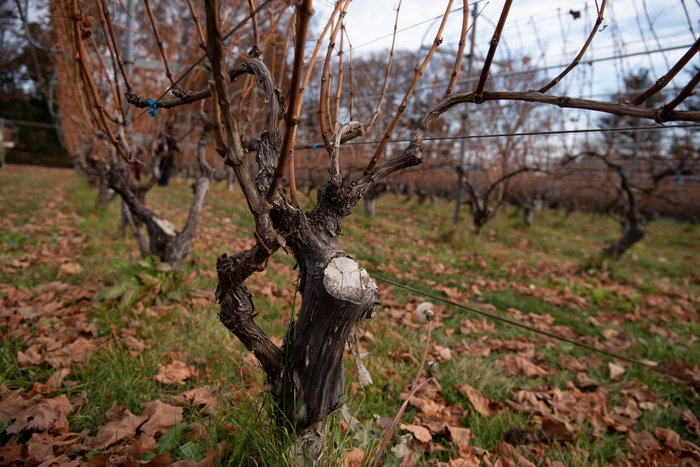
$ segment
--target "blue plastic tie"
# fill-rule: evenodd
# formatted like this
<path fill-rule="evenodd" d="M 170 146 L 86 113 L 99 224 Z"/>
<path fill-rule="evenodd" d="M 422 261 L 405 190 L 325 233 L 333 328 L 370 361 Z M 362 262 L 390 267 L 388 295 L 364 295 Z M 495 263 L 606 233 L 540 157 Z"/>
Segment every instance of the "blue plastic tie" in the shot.
<path fill-rule="evenodd" d="M 474 172 L 478 172 L 480 169 L 481 168 L 477 166 L 476 165 L 473 169 Z"/>
<path fill-rule="evenodd" d="M 625 175 L 626 174 L 626 170 L 624 169 L 619 169 L 619 173 L 622 175 Z"/>
<path fill-rule="evenodd" d="M 318 149 L 321 149 L 325 147 L 325 144 L 323 143 L 316 143 L 310 148 L 316 150 Z"/>
<path fill-rule="evenodd" d="M 148 104 L 148 112 L 150 117 L 153 118 L 158 115 L 159 108 L 157 105 L 157 100 L 155 99 L 149 99 L 147 100 Z"/>

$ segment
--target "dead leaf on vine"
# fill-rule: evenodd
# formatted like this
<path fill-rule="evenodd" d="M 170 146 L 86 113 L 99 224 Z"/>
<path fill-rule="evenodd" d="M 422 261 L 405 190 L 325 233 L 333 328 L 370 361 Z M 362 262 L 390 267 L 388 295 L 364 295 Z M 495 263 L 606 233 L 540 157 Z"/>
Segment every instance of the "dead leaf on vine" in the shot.
<path fill-rule="evenodd" d="M 194 367 L 187 365 L 185 362 L 174 360 L 170 363 L 165 365 L 158 365 L 158 374 L 153 378 L 157 381 L 163 384 L 184 384 L 184 381 L 198 374 Z"/>

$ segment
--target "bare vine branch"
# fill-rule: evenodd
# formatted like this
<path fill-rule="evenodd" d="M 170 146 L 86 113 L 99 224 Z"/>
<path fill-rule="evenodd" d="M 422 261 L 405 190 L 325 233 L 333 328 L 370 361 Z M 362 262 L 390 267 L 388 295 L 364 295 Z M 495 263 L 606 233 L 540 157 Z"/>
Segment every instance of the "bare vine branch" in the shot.
<path fill-rule="evenodd" d="M 463 9 L 462 25 L 457 53 L 450 79 L 444 98 L 446 98 L 452 95 L 455 84 L 460 72 L 460 69 L 466 43 L 466 38 L 469 28 L 470 30 L 469 21 L 469 11 L 468 4 L 465 2 Z"/>
<path fill-rule="evenodd" d="M 173 87 L 176 88 L 176 84 L 165 50 L 163 44 L 164 42 L 162 37 L 160 34 L 152 9 L 150 0 L 144 0 L 146 10 L 152 26 L 156 39 L 157 44 L 165 67 L 166 75 L 170 82 Z"/>
<path fill-rule="evenodd" d="M 296 188 L 293 161 L 294 144 L 296 137 L 296 129 L 299 122 L 300 98 L 299 84 L 301 77 L 304 56 L 303 52 L 309 23 L 313 10 L 311 0 L 304 0 L 297 8 L 296 40 L 295 45 L 296 51 L 290 86 L 290 91 L 285 119 L 285 130 L 280 155 L 270 187 L 267 193 L 267 199 L 270 201 L 278 196 L 278 192 L 282 177 L 289 163 L 290 185 L 290 190 L 293 201 L 298 205 L 298 200 L 296 196 Z"/>
<path fill-rule="evenodd" d="M 329 116 L 330 108 L 329 104 L 330 88 L 329 77 L 331 65 L 332 52 L 335 46 L 335 42 L 348 6 L 351 0 L 341 0 L 342 6 L 340 9 L 339 16 L 331 33 L 322 75 L 319 97 L 319 109 L 318 111 L 322 138 L 326 147 L 330 145 L 330 139 L 332 128 L 330 128 Z M 329 21 L 333 20 L 332 16 Z"/>
<path fill-rule="evenodd" d="M 254 38 L 254 45 L 259 47 L 260 43 L 260 38 L 257 21 L 256 15 L 255 0 L 248 0 L 250 11 L 250 17 L 252 22 Z"/>
<path fill-rule="evenodd" d="M 366 130 L 369 131 L 376 120 L 380 112 L 386 92 L 387 86 L 395 48 L 395 41 L 397 33 L 398 22 L 401 4 L 401 0 L 400 0 L 397 7 L 394 28 L 392 38 L 392 43 L 386 70 L 385 71 L 385 77 L 377 107 L 370 121 L 366 127 Z"/>
<path fill-rule="evenodd" d="M 378 161 L 386 146 L 396 126 L 406 107 L 414 89 L 421 77 L 432 57 L 435 51 L 442 41 L 442 34 L 454 0 L 450 0 L 448 4 L 437 33 L 432 45 L 420 67 L 416 69 L 414 77 L 391 123 L 385 133 L 379 145 L 365 170 L 365 174 L 369 174 L 376 168 Z"/>
<path fill-rule="evenodd" d="M 656 83 L 644 92 L 630 101 L 631 104 L 637 106 L 645 102 L 668 84 L 700 50 L 700 39 L 697 39 L 691 47 L 669 71 L 667 74 L 657 80 Z"/>
<path fill-rule="evenodd" d="M 699 70 L 690 81 L 672 101 L 665 105 L 663 107 L 658 113 L 657 120 L 663 122 L 673 120 L 672 115 L 678 113 L 685 113 L 683 112 L 678 112 L 673 110 L 685 100 L 685 99 L 693 94 L 696 86 L 700 83 L 700 72 Z"/>
<path fill-rule="evenodd" d="M 490 68 L 497 48 L 500 41 L 500 38 L 512 4 L 512 0 L 506 0 L 500 17 L 493 35 L 487 55 L 475 92 L 476 95 L 481 95 L 485 86 L 486 80 L 489 74 Z"/>
<path fill-rule="evenodd" d="M 222 35 L 219 28 L 220 20 L 219 4 L 218 0 L 205 0 L 207 35 L 207 54 L 211 63 L 217 97 L 221 110 L 221 115 L 226 138 L 226 146 L 220 153 L 226 164 L 232 167 L 237 177 L 246 198 L 249 208 L 255 219 L 256 231 L 262 244 L 268 249 L 276 244 L 276 236 L 269 215 L 269 207 L 256 188 L 251 176 L 244 162 L 243 150 L 236 120 L 230 100 L 228 89 L 229 77 L 226 72 L 226 68 Z"/>
<path fill-rule="evenodd" d="M 200 42 L 199 47 L 206 51 L 206 40 L 200 22 L 200 17 L 194 8 L 193 3 L 192 5 L 192 0 L 187 0 L 188 7 L 190 11 L 197 33 Z"/>
<path fill-rule="evenodd" d="M 538 92 L 544 93 L 546 92 L 560 82 L 562 78 L 568 74 L 572 70 L 580 63 L 582 58 L 592 41 L 604 19 L 603 15 L 607 4 L 607 0 L 602 0 L 601 6 L 598 10 L 598 15 L 593 27 L 586 41 L 580 51 L 571 64 L 547 85 L 538 90 Z"/>

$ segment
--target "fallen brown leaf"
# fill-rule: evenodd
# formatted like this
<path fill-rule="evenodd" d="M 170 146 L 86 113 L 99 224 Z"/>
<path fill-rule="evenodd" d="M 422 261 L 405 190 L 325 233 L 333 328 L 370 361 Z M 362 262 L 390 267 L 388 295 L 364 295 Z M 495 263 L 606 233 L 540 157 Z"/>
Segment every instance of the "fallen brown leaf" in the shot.
<path fill-rule="evenodd" d="M 21 444 L 7 444 L 0 449 L 0 462 L 6 465 L 10 465 L 24 462 L 24 452 L 25 446 Z"/>
<path fill-rule="evenodd" d="M 628 433 L 634 452 L 637 454 L 647 451 L 651 449 L 659 449 L 661 446 L 657 439 L 653 435 L 647 431 L 643 431 L 638 433 L 631 430 Z"/>
<path fill-rule="evenodd" d="M 38 352 L 38 346 L 34 345 L 27 348 L 26 352 L 18 351 L 17 354 L 18 365 L 23 368 L 30 366 L 36 366 L 40 364 L 42 359 L 41 355 Z"/>
<path fill-rule="evenodd" d="M 490 417 L 501 408 L 500 404 L 492 400 L 487 396 L 486 396 L 480 391 L 467 384 L 464 385 L 456 386 L 458 392 L 466 397 L 477 412 L 486 417 Z"/>
<path fill-rule="evenodd" d="M 16 389 L 18 390 L 5 392 L 0 403 L 0 421 L 9 421 L 14 420 L 17 416 L 19 414 L 28 408 L 36 404 L 36 401 L 28 400 L 22 394 L 24 389 Z M 3 384 L 0 388 L 6 388 Z"/>
<path fill-rule="evenodd" d="M 626 371 L 624 367 L 615 363 L 611 362 L 608 365 L 610 373 L 610 378 L 612 381 L 616 381 L 621 380 Z"/>
<path fill-rule="evenodd" d="M 206 450 L 205 457 L 201 461 L 197 462 L 187 461 L 183 460 L 177 461 L 168 465 L 168 467 L 210 467 L 213 465 L 216 455 L 216 450 Z M 144 464 L 144 467 L 151 467 L 150 464 Z"/>
<path fill-rule="evenodd" d="M 658 436 L 664 440 L 664 445 L 671 449 L 676 450 L 683 450 L 682 442 L 678 433 L 670 429 L 666 429 L 661 427 L 657 427 L 655 431 Z"/>
<path fill-rule="evenodd" d="M 567 421 L 555 415 L 545 414 L 542 418 L 542 429 L 546 437 L 549 439 L 560 441 L 572 441 L 575 437 L 575 430 Z"/>
<path fill-rule="evenodd" d="M 130 349 L 137 352 L 142 351 L 148 348 L 148 345 L 132 336 L 128 335 L 121 336 L 121 341 Z"/>
<path fill-rule="evenodd" d="M 166 365 L 158 365 L 158 374 L 153 378 L 157 381 L 163 384 L 184 384 L 184 381 L 198 374 L 195 368 L 181 361 L 173 360 L 172 362 Z"/>
<path fill-rule="evenodd" d="M 422 443 L 427 443 L 432 441 L 432 436 L 427 428 L 417 425 L 407 424 L 401 424 L 400 427 L 403 431 L 404 430 L 411 432 L 416 440 Z"/>
<path fill-rule="evenodd" d="M 60 433 L 68 431 L 69 425 L 67 417 L 71 410 L 71 406 L 66 396 L 63 394 L 53 399 L 46 399 L 38 401 L 35 405 L 30 406 L 20 413 L 16 415 L 15 423 L 6 428 L 6 433 L 11 434 L 15 434 L 21 431 L 56 431 Z"/>
<path fill-rule="evenodd" d="M 46 353 L 46 359 L 53 367 L 61 367 L 68 366 L 72 363 L 81 363 L 87 358 L 89 358 L 97 347 L 96 342 L 80 337 L 72 343 L 53 352 Z"/>
<path fill-rule="evenodd" d="M 346 454 L 345 463 L 345 467 L 362 467 L 365 453 L 362 449 L 356 447 L 352 447 L 354 448 Z"/>
<path fill-rule="evenodd" d="M 124 409 L 121 413 L 121 417 L 110 422 L 98 428 L 97 436 L 86 443 L 97 449 L 101 450 L 122 440 L 134 437 L 138 428 L 148 419 L 147 415 L 137 416 L 131 413 L 128 409 Z"/>
<path fill-rule="evenodd" d="M 456 444 L 460 446 L 467 446 L 470 444 L 473 437 L 471 430 L 467 428 L 452 426 L 448 427 L 448 428 L 452 441 Z"/>
<path fill-rule="evenodd" d="M 148 421 L 140 427 L 140 431 L 150 436 L 156 436 L 164 434 L 168 430 L 182 421 L 183 408 L 179 407 L 175 407 L 157 400 L 141 405 L 143 411 L 141 416 L 148 416 Z"/>
<path fill-rule="evenodd" d="M 689 410 L 685 410 L 681 416 L 682 421 L 685 423 L 687 431 L 696 436 L 700 437 L 700 422 L 696 416 Z"/>
<path fill-rule="evenodd" d="M 574 380 L 574 384 L 581 390 L 592 390 L 598 388 L 601 384 L 597 381 L 588 377 L 585 373 L 581 372 L 576 375 Z"/>
<path fill-rule="evenodd" d="M 518 355 L 505 355 L 502 361 L 504 370 L 508 375 L 513 376 L 544 377 L 550 376 L 550 372 L 543 368 Z"/>
<path fill-rule="evenodd" d="M 457 459 L 452 459 L 447 463 L 447 467 L 477 467 L 480 465 L 480 461 L 477 457 L 472 454 L 469 458 L 465 458 L 461 457 Z"/>
<path fill-rule="evenodd" d="M 215 411 L 218 405 L 218 399 L 212 389 L 208 386 L 204 386 L 188 391 L 184 392 L 176 396 L 172 396 L 170 400 L 171 404 L 191 406 L 200 406 L 199 414 L 206 415 L 210 415 Z"/>

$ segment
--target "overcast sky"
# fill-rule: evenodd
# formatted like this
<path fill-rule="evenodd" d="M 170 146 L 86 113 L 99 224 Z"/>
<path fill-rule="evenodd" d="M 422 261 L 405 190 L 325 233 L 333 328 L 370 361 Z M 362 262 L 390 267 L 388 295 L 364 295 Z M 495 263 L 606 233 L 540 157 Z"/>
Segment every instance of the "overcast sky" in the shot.
<path fill-rule="evenodd" d="M 605 11 L 605 29 L 598 33 L 583 60 L 596 60 L 623 55 L 640 54 L 622 59 L 596 61 L 592 66 L 583 66 L 564 83 L 570 95 L 599 98 L 618 90 L 621 76 L 645 68 L 650 70 L 653 81 L 668 71 L 667 62 L 671 67 L 695 40 L 690 28 L 681 0 L 610 0 Z M 537 67 L 569 64 L 579 51 L 590 31 L 597 16 L 595 2 L 582 0 L 514 0 L 495 60 L 519 59 L 526 54 Z M 346 25 L 355 56 L 389 49 L 398 0 L 352 0 L 346 18 Z M 397 47 L 416 51 L 423 45 L 430 46 L 448 2 L 444 0 L 404 0 L 401 5 L 398 28 Z M 476 24 L 476 56 L 485 56 L 505 0 L 484 1 L 468 4 L 481 12 Z M 463 1 L 456 0 L 445 30 L 441 49 L 456 51 L 461 26 Z M 315 1 L 314 30 L 319 31 L 332 10 L 332 0 Z M 697 1 L 685 1 L 694 30 L 700 32 L 700 8 Z M 685 85 L 691 76 L 687 73 L 681 73 L 675 82 L 679 86 Z M 663 53 L 646 54 L 646 51 L 677 48 Z M 553 77 L 564 68 L 551 69 L 548 74 Z M 570 11 L 579 12 L 581 16 L 576 20 Z M 700 65 L 697 57 L 690 64 Z M 492 72 L 497 73 L 499 67 L 493 67 Z"/>

